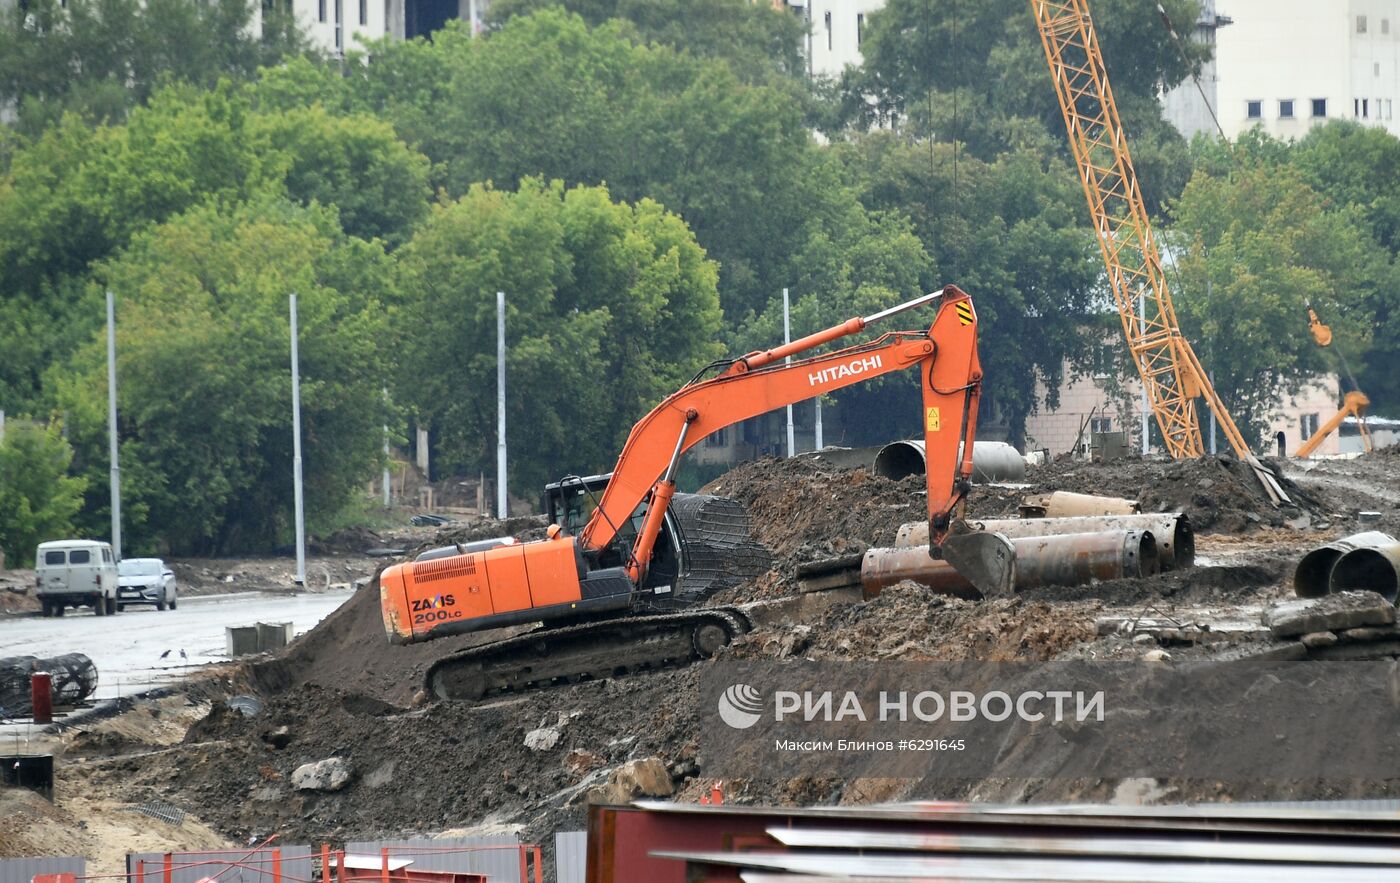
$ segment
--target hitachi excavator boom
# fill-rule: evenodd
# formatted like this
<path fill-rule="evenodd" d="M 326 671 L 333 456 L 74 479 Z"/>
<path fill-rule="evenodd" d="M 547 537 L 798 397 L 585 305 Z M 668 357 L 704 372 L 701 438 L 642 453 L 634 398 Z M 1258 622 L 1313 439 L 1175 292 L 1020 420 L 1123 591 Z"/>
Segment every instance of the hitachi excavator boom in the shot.
<path fill-rule="evenodd" d="M 1010 585 L 1012 564 L 995 536 L 979 533 L 950 538 L 949 530 L 969 488 L 982 374 L 978 357 L 976 313 L 969 295 L 952 286 L 871 316 L 855 318 L 779 348 L 747 354 L 723 365 L 716 376 L 691 382 L 663 401 L 634 426 L 600 498 L 578 536 L 555 523 L 544 540 L 524 543 L 493 541 L 473 547 L 448 547 L 386 569 L 379 578 L 383 618 L 390 640 L 403 643 L 532 622 L 550 626 L 440 659 L 427 673 L 427 688 L 440 698 L 469 700 L 494 692 L 602 676 L 709 656 L 749 628 L 748 620 L 734 607 L 684 608 L 702 599 L 685 587 L 688 527 L 670 515 L 678 506 L 674 476 L 682 453 L 713 432 L 777 408 L 907 368 L 916 368 L 922 390 L 931 555 L 941 555 L 944 542 L 969 546 L 952 561 L 976 562 L 974 581 L 998 580 Z M 929 330 L 892 332 L 870 341 L 785 364 L 785 359 L 861 331 L 874 322 L 932 302 L 938 310 Z"/>

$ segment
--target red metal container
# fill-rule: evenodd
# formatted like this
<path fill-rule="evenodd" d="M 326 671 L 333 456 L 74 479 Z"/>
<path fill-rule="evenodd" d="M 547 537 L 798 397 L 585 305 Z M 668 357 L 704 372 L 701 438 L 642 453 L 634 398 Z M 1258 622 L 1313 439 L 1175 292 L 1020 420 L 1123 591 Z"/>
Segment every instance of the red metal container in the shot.
<path fill-rule="evenodd" d="M 32 720 L 37 724 L 52 724 L 52 678 L 49 672 L 33 672 L 30 679 L 31 685 Z"/>

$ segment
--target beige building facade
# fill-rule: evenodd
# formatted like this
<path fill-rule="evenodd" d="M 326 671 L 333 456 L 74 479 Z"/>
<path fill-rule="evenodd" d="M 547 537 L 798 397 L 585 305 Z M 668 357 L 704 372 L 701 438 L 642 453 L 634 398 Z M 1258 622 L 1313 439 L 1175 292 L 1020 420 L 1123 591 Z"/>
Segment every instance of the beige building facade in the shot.
<path fill-rule="evenodd" d="M 1141 383 L 1135 376 L 1122 384 L 1123 394 L 1117 395 L 1110 391 L 1109 377 L 1102 375 L 1069 379 L 1070 366 L 1065 364 L 1066 380 L 1059 390 L 1059 407 L 1053 410 L 1044 409 L 1027 420 L 1027 450 L 1048 449 L 1053 456 L 1073 450 L 1077 441 L 1087 443 L 1091 432 L 1128 432 L 1131 450 L 1140 453 L 1144 412 Z M 1338 410 L 1338 378 L 1334 375 L 1325 375 L 1308 384 L 1298 394 L 1285 398 L 1271 422 L 1270 437 L 1283 432 L 1286 452 L 1293 452 Z M 1344 432 L 1330 435 L 1316 451 L 1317 456 L 1343 453 L 1347 448 Z M 1202 410 L 1201 417 L 1203 435 L 1208 434 L 1209 412 Z M 1227 452 L 1229 447 L 1222 433 L 1217 438 L 1217 451 Z M 1256 448 L 1261 453 L 1276 454 L 1273 443 Z M 1037 386 L 1037 399 L 1043 402 L 1047 390 L 1043 384 Z"/>

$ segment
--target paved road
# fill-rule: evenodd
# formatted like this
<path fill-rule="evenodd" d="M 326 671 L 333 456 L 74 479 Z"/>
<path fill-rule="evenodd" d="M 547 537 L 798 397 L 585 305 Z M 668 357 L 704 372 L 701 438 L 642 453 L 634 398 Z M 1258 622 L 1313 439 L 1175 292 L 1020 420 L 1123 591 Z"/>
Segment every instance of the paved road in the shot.
<path fill-rule="evenodd" d="M 62 618 L 25 617 L 0 620 L 0 657 L 27 655 L 44 657 L 79 651 L 91 657 L 100 672 L 96 698 L 109 698 L 138 692 L 181 676 L 195 666 L 227 660 L 224 627 L 250 625 L 259 622 L 293 622 L 295 634 L 303 634 L 351 596 L 349 589 L 316 594 L 249 593 L 181 598 L 177 610 L 158 612 L 153 608 L 131 607 L 113 617 L 97 617 L 85 610 L 79 614 L 71 610 Z"/>

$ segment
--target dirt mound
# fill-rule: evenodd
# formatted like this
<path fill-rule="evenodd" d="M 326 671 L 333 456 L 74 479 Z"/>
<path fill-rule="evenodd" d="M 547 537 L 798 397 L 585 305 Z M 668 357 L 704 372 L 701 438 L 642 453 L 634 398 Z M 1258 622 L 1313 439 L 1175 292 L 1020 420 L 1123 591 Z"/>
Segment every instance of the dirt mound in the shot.
<path fill-rule="evenodd" d="M 733 653 L 742 658 L 799 656 L 816 660 L 885 659 L 936 661 L 984 660 L 988 661 L 1047 660 L 1077 644 L 1094 639 L 1093 623 L 1078 610 L 1015 598 L 981 603 L 943 595 L 913 582 L 905 582 L 889 588 L 869 602 L 831 607 L 815 622 L 758 630 L 738 642 Z"/>
<path fill-rule="evenodd" d="M 724 495 L 738 500 L 748 507 L 755 538 L 770 548 L 782 566 L 861 550 L 867 547 L 893 544 L 898 527 L 905 522 L 926 520 L 928 515 L 926 482 L 916 475 L 895 482 L 862 469 L 843 469 L 814 456 L 785 459 L 766 458 L 742 464 L 702 488 L 701 493 Z M 976 486 L 969 497 L 968 512 L 975 517 L 995 517 L 1015 514 L 1021 492 L 1006 488 Z"/>
<path fill-rule="evenodd" d="M 1281 527 L 1304 512 L 1310 517 L 1326 517 L 1327 504 L 1281 475 L 1278 480 L 1298 508 L 1274 507 L 1250 467 L 1232 457 L 1219 456 L 1185 460 L 1165 461 L 1131 459 L 1100 464 L 1062 458 L 1033 471 L 1027 476 L 1037 494 L 1061 490 L 1128 498 L 1138 501 L 1143 512 L 1185 511 L 1197 532 L 1237 533 L 1265 526 Z"/>

